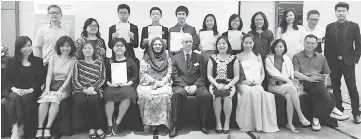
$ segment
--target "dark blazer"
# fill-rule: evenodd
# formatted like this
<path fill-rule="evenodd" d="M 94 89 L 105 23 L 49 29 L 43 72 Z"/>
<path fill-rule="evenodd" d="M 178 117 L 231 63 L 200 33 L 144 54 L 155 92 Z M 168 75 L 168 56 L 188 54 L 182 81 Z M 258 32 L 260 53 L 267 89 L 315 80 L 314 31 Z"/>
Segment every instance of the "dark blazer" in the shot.
<path fill-rule="evenodd" d="M 43 64 L 43 60 L 42 59 L 37 57 L 33 57 L 33 59 L 31 62 L 31 66 L 30 64 L 32 74 L 31 79 L 33 82 L 30 83 L 32 88 L 34 89 L 34 92 L 36 96 L 40 96 L 41 90 L 40 88 L 43 83 L 45 82 L 46 72 Z M 7 93 L 3 95 L 6 96 L 10 93 L 12 87 L 16 86 L 15 87 L 23 89 L 30 89 L 28 88 L 24 88 L 18 84 L 19 80 L 21 80 L 20 76 L 23 74 L 20 72 L 18 67 L 20 63 L 15 62 L 15 61 L 14 57 L 13 57 L 9 59 L 7 64 L 5 68 L 5 73 L 6 79 L 8 82 L 7 86 L 4 89 L 3 93 Z"/>
<path fill-rule="evenodd" d="M 344 39 L 343 44 L 339 44 L 338 37 L 338 32 L 339 30 L 337 26 L 337 22 L 334 22 L 328 25 L 327 24 L 325 38 L 324 54 L 329 64 L 332 65 L 337 59 L 337 53 L 339 50 L 340 45 L 341 45 L 342 49 L 342 55 L 343 59 L 347 66 L 348 65 L 352 65 L 358 62 L 360 58 L 361 52 L 361 42 L 360 29 L 357 23 L 356 23 L 349 21 L 344 21 L 347 22 L 346 26 L 343 39 Z"/>
<path fill-rule="evenodd" d="M 203 75 L 205 74 L 203 73 L 204 67 L 203 69 L 204 64 L 202 55 L 192 52 L 191 57 L 191 62 L 189 70 L 187 70 L 187 66 L 184 53 L 182 50 L 181 52 L 177 54 L 172 57 L 172 70 L 173 86 L 179 86 L 183 87 L 188 86 L 195 85 L 199 88 L 205 85 L 205 81 Z"/>
<path fill-rule="evenodd" d="M 145 48 L 149 47 L 148 46 L 148 45 L 143 46 L 142 43 L 143 45 L 143 39 L 148 38 L 148 27 L 152 25 L 148 25 L 148 26 L 142 28 L 142 32 L 141 37 L 140 46 L 141 48 L 146 50 Z M 168 43 L 169 40 L 168 39 L 169 34 L 168 29 L 167 27 L 162 26 L 162 39 L 165 39 L 167 42 L 167 45 Z M 167 51 L 168 49 L 168 44 L 167 46 L 166 49 Z M 149 40 L 150 42 L 153 40 Z"/>
<path fill-rule="evenodd" d="M 139 39 L 138 28 L 137 26 L 131 23 L 130 24 L 130 32 L 134 33 L 134 40 L 131 40 L 131 43 L 128 43 L 127 52 L 127 57 L 133 57 L 131 58 L 135 57 L 134 49 L 132 48 L 137 48 L 139 43 Z M 112 34 L 116 32 L 116 25 L 111 25 L 113 26 L 109 27 L 109 34 L 108 47 L 111 49 L 113 49 Z"/>

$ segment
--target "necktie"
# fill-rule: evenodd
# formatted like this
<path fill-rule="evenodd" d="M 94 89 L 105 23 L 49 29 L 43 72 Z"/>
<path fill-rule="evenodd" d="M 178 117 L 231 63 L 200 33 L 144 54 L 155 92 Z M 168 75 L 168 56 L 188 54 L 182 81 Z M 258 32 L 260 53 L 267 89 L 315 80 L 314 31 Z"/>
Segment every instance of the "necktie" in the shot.
<path fill-rule="evenodd" d="M 182 33 L 184 33 L 184 30 L 183 32 L 184 28 L 182 26 L 180 29 L 181 34 Z"/>
<path fill-rule="evenodd" d="M 189 70 L 191 62 L 190 59 L 190 54 L 186 54 L 186 60 L 187 66 L 187 70 Z"/>

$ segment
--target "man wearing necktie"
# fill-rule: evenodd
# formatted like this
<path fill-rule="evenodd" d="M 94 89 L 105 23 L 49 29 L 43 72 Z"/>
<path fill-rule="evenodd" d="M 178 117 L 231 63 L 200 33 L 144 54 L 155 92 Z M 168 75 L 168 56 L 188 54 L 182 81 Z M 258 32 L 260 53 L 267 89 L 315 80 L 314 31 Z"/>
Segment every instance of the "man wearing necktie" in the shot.
<path fill-rule="evenodd" d="M 361 121 L 359 106 L 359 96 L 356 85 L 355 72 L 355 66 L 358 62 L 360 58 L 361 52 L 361 42 L 360 29 L 357 23 L 351 21 L 347 21 L 346 18 L 348 14 L 349 7 L 348 3 L 340 2 L 335 6 L 335 13 L 338 21 L 334 22 L 326 26 L 325 45 L 325 50 L 324 54 L 330 67 L 331 71 L 331 78 L 333 91 L 334 97 L 335 95 L 336 106 L 339 110 L 343 111 L 342 102 L 342 97 L 340 88 L 341 84 L 341 78 L 343 74 L 345 80 L 348 91 L 351 101 L 352 112 L 354 120 L 354 123 L 359 124 Z"/>
<path fill-rule="evenodd" d="M 179 126 L 179 122 L 181 115 L 184 103 L 188 96 L 196 96 L 200 106 L 199 107 L 201 123 L 201 131 L 206 134 L 210 132 L 209 131 L 206 126 L 207 113 L 211 106 L 212 97 L 205 86 L 204 74 L 202 69 L 204 65 L 203 58 L 200 54 L 195 53 L 192 49 L 193 41 L 191 34 L 185 33 L 182 37 L 182 41 L 183 49 L 177 54 L 172 57 L 172 73 L 173 85 L 172 108 L 172 118 L 173 126 L 169 134 L 169 137 L 174 138 L 177 134 Z"/>

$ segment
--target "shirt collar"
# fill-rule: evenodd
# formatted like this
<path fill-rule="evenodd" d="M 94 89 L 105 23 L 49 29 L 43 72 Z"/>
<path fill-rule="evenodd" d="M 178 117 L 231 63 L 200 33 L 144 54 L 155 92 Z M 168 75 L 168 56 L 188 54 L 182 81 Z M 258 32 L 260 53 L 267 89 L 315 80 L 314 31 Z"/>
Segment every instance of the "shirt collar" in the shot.
<path fill-rule="evenodd" d="M 59 27 L 59 28 L 63 27 L 63 25 L 61 21 L 57 27 Z M 54 28 L 51 24 L 51 23 L 50 21 L 48 25 L 50 28 Z"/>
<path fill-rule="evenodd" d="M 302 52 L 304 57 L 309 58 L 310 58 L 306 53 L 304 49 Z M 314 50 L 312 57 L 311 58 L 318 56 L 317 55 L 315 51 Z"/>
<path fill-rule="evenodd" d="M 183 50 L 184 55 L 185 57 L 188 53 L 191 57 L 192 51 L 188 52 L 187 52 Z"/>
<path fill-rule="evenodd" d="M 340 26 L 345 27 L 347 24 L 347 20 L 343 22 L 342 23 L 337 21 L 337 25 Z"/>
<path fill-rule="evenodd" d="M 178 23 L 175 25 L 180 28 L 183 26 L 178 25 L 180 24 Z M 186 28 L 188 25 L 186 22 L 185 25 L 183 28 Z"/>
<path fill-rule="evenodd" d="M 318 25 L 315 25 L 317 26 L 313 29 L 309 28 L 309 26 L 307 24 L 305 27 L 306 31 L 311 32 L 312 32 L 318 29 Z"/>

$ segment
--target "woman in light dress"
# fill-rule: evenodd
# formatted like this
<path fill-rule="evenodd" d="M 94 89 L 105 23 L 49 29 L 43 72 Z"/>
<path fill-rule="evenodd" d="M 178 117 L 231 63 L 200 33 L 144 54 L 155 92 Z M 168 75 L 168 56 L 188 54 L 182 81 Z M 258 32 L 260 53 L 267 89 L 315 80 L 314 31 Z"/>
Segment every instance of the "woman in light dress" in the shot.
<path fill-rule="evenodd" d="M 274 132 L 279 131 L 277 124 L 276 110 L 275 105 L 275 99 L 273 94 L 265 91 L 261 85 L 265 75 L 264 71 L 263 66 L 261 55 L 255 52 L 254 47 L 253 49 L 255 40 L 254 36 L 250 34 L 247 34 L 242 38 L 243 52 L 237 55 L 238 58 L 243 68 L 244 74 L 246 78 L 245 80 L 241 80 L 238 84 L 236 84 L 238 98 L 238 102 L 236 114 L 236 121 L 241 131 L 251 131 Z"/>
<path fill-rule="evenodd" d="M 292 59 L 294 55 L 303 50 L 304 49 L 303 45 L 304 35 L 304 30 L 303 26 L 298 25 L 295 11 L 291 10 L 292 9 L 288 9 L 283 12 L 283 13 L 280 25 L 281 26 L 277 28 L 275 38 L 277 39 L 281 39 L 285 40 L 288 47 L 288 51 L 287 51 L 286 55 Z"/>
<path fill-rule="evenodd" d="M 140 63 L 140 73 L 139 71 L 140 78 L 140 82 L 137 88 L 138 98 L 139 98 L 138 102 L 142 120 L 144 125 L 144 132 L 150 132 L 150 129 L 154 130 L 160 125 L 164 125 L 170 128 L 171 120 L 170 112 L 171 112 L 172 81 L 171 76 L 172 70 L 171 61 L 170 57 L 166 54 L 166 46 L 163 42 L 161 38 L 157 37 L 152 40 L 150 46 L 146 51 L 145 55 Z"/>
<path fill-rule="evenodd" d="M 268 88 L 270 92 L 278 93 L 282 95 L 286 98 L 287 102 L 286 106 L 287 108 L 287 116 L 288 122 L 286 128 L 294 132 L 299 132 L 299 130 L 292 125 L 294 109 L 295 109 L 298 115 L 300 122 L 305 126 L 310 125 L 310 122 L 306 119 L 301 110 L 299 97 L 299 93 L 293 81 L 294 79 L 294 71 L 293 64 L 291 60 L 288 56 L 284 55 L 287 51 L 287 46 L 284 40 L 280 39 L 276 39 L 272 44 L 270 49 L 272 54 L 268 55 L 265 60 L 266 70 L 269 76 L 270 76 L 269 80 L 269 84 Z"/>

